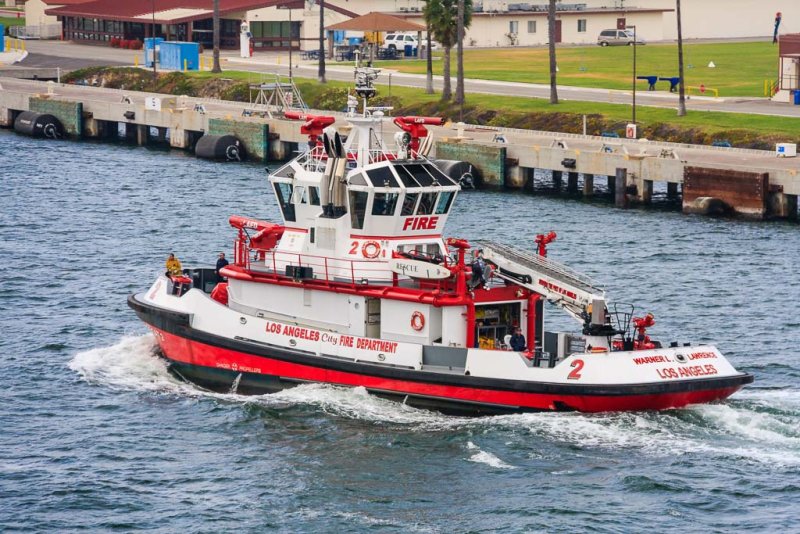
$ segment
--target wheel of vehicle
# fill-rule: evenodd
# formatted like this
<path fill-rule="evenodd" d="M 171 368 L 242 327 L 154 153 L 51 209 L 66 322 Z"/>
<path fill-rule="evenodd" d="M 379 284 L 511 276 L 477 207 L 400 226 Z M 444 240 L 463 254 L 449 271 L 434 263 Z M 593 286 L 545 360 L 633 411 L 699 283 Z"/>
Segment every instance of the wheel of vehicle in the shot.
<path fill-rule="evenodd" d="M 390 44 L 388 47 L 389 50 L 393 52 L 396 52 L 397 48 L 396 47 L 394 44 Z"/>
<path fill-rule="evenodd" d="M 633 46 L 634 44 L 634 42 L 632 41 L 628 43 L 628 46 Z"/>
<path fill-rule="evenodd" d="M 606 47 L 608 46 L 608 42 L 606 41 L 602 41 L 600 44 L 601 46 Z"/>

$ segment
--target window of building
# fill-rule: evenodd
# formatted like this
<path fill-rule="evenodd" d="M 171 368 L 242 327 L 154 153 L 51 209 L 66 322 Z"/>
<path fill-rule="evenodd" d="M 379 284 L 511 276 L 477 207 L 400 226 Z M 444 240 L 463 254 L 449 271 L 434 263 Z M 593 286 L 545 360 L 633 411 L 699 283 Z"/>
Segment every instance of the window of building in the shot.
<path fill-rule="evenodd" d="M 577 31 L 580 32 L 586 32 L 587 26 L 587 20 L 585 19 L 578 19 L 577 21 L 578 27 Z"/>
<path fill-rule="evenodd" d="M 369 193 L 364 191 L 350 191 L 350 204 L 351 224 L 353 229 L 363 229 L 367 203 Z"/>
<path fill-rule="evenodd" d="M 376 193 L 373 202 L 372 215 L 389 216 L 393 216 L 395 212 L 397 202 L 399 197 L 399 193 Z"/>
<path fill-rule="evenodd" d="M 509 21 L 509 33 L 516 34 L 518 33 L 519 25 L 519 21 Z"/>
<path fill-rule="evenodd" d="M 528 33 L 536 33 L 536 20 L 532 20 L 527 22 L 527 29 Z"/>

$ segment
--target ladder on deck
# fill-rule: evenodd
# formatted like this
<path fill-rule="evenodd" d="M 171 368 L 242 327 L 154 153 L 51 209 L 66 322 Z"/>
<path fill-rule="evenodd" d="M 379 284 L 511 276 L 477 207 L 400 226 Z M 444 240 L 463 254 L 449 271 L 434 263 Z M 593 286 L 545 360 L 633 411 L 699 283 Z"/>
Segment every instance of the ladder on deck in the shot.
<path fill-rule="evenodd" d="M 496 265 L 500 270 L 496 275 L 536 292 L 552 302 L 563 306 L 577 318 L 596 300 L 605 300 L 605 291 L 600 285 L 587 276 L 579 273 L 559 263 L 542 256 L 506 245 L 490 241 L 484 240 L 473 242 L 473 249 L 482 249 L 486 260 Z"/>

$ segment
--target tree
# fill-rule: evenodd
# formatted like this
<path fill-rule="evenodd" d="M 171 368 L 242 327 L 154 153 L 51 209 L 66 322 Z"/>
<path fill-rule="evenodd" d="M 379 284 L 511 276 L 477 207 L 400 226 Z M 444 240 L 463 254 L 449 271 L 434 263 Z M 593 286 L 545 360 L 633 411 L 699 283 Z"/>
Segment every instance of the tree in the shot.
<path fill-rule="evenodd" d="M 464 88 L 463 48 L 465 7 L 465 0 L 457 0 L 457 31 L 456 35 L 457 43 L 457 63 L 456 102 L 459 106 L 460 114 L 459 120 L 463 120 L 463 105 L 465 101 Z"/>
<path fill-rule="evenodd" d="M 678 116 L 686 116 L 684 74 L 684 66 L 683 49 L 682 30 L 681 7 L 681 0 L 676 0 L 677 29 L 678 43 L 679 82 Z"/>
<path fill-rule="evenodd" d="M 558 104 L 557 86 L 556 77 L 556 71 L 557 65 L 556 60 L 555 39 L 556 21 L 555 17 L 556 9 L 556 0 L 549 0 L 548 13 L 549 56 L 550 84 L 550 104 Z"/>
<path fill-rule="evenodd" d="M 442 100 L 451 100 L 452 92 L 450 76 L 451 52 L 453 46 L 458 42 L 458 0 L 427 0 L 424 11 L 426 22 L 430 27 L 433 36 L 442 46 L 444 50 L 443 57 L 443 83 Z M 464 26 L 468 27 L 471 21 L 472 7 L 472 0 L 464 0 Z"/>
<path fill-rule="evenodd" d="M 213 29 L 213 62 L 212 73 L 218 73 L 222 72 L 220 64 L 220 9 L 219 0 L 213 0 L 213 13 L 212 17 Z"/>
<path fill-rule="evenodd" d="M 431 25 L 426 14 L 425 18 L 426 28 L 426 94 L 434 94 L 432 59 L 432 49 Z M 430 0 L 426 0 L 426 5 L 424 9 L 424 13 L 427 9 L 427 5 Z"/>
<path fill-rule="evenodd" d="M 324 18 L 325 0 L 317 0 L 320 8 L 319 31 L 319 43 L 318 76 L 318 81 L 321 83 L 326 83 L 325 52 Z"/>

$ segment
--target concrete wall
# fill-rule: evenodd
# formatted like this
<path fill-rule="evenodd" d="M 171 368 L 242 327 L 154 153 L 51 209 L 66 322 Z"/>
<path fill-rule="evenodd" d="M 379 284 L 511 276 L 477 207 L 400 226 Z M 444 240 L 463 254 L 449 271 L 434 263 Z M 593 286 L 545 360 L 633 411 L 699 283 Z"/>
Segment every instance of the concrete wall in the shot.
<path fill-rule="evenodd" d="M 45 9 L 50 9 L 60 7 L 59 5 L 47 5 L 41 0 L 28 0 L 25 6 L 25 11 L 26 25 L 31 26 L 36 26 L 42 24 L 57 24 L 58 20 L 57 17 L 44 14 Z"/>
<path fill-rule="evenodd" d="M 436 155 L 437 159 L 466 161 L 481 170 L 482 178 L 481 184 L 485 188 L 493 188 L 497 189 L 505 187 L 506 173 L 506 146 L 456 142 L 445 140 L 438 140 L 436 144 Z"/>
<path fill-rule="evenodd" d="M 60 101 L 58 100 L 35 97 L 31 97 L 29 101 L 29 110 L 41 113 L 49 113 L 59 119 L 64 127 L 66 133 L 71 136 L 81 136 L 83 131 L 83 104 L 79 102 Z"/>
<path fill-rule="evenodd" d="M 267 124 L 256 122 L 246 122 L 241 120 L 213 119 L 209 119 L 208 134 L 215 135 L 234 135 L 242 141 L 249 156 L 267 161 L 269 152 L 269 128 Z"/>

